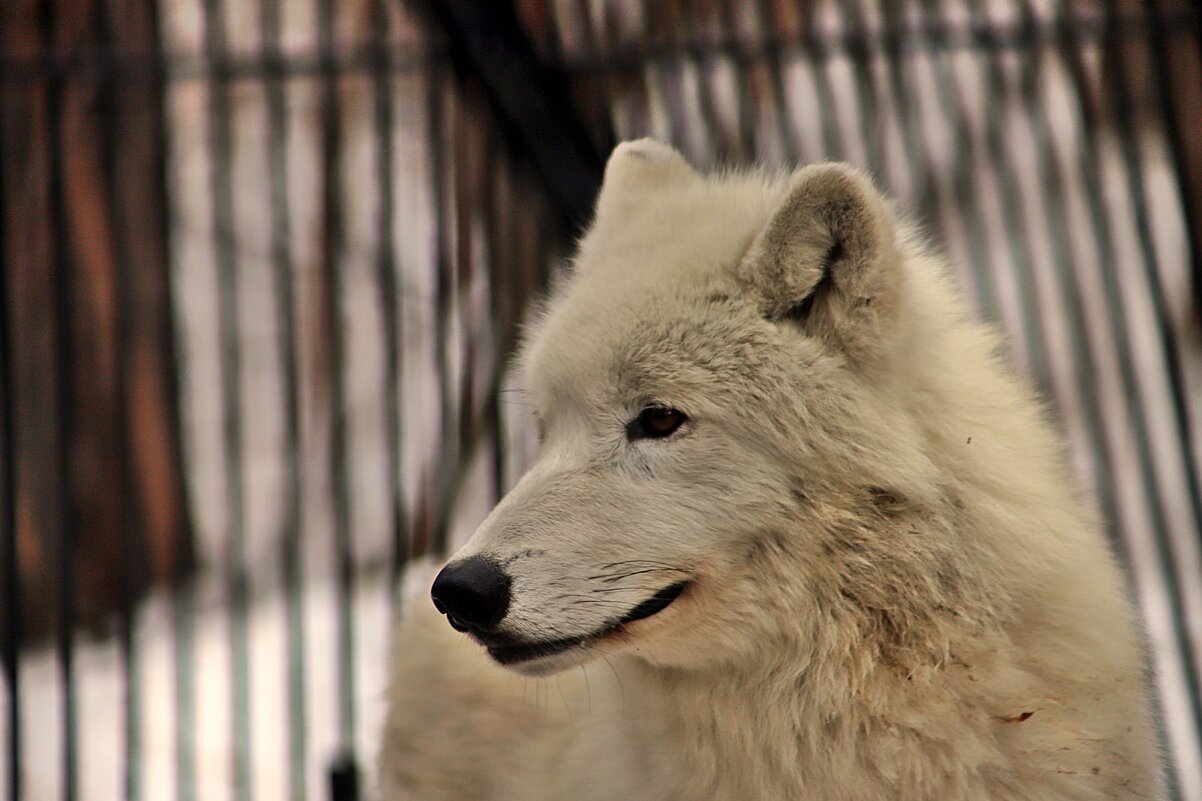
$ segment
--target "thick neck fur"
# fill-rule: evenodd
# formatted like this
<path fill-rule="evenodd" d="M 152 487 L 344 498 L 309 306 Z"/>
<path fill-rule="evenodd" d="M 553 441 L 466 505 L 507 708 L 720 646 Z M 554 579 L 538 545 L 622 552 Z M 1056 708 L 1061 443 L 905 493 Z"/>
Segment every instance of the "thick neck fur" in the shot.
<path fill-rule="evenodd" d="M 948 699 L 934 700 L 932 691 L 885 668 L 862 683 L 856 696 L 838 698 L 820 684 L 824 679 L 810 672 L 796 673 L 796 658 L 766 655 L 752 667 L 691 673 L 651 667 L 631 661 L 620 666 L 627 710 L 640 710 L 626 718 L 632 736 L 641 742 L 646 761 L 648 797 L 668 799 L 719 799 L 819 798 L 823 799 L 930 798 L 937 782 L 940 797 L 956 797 L 955 789 L 970 779 L 963 774 L 965 752 L 980 751 L 980 743 L 950 740 L 946 727 L 939 736 L 938 715 L 930 715 L 932 703 L 954 713 L 958 704 Z M 883 684 L 911 684 L 911 699 L 897 705 L 897 689 L 888 690 Z"/>

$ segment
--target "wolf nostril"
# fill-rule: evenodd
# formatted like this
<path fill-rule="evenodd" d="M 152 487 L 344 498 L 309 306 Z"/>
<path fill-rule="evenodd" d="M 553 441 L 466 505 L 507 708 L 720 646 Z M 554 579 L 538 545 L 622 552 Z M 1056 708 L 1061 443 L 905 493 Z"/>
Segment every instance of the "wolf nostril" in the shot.
<path fill-rule="evenodd" d="M 502 620 L 507 612 L 510 600 L 510 579 L 496 563 L 481 557 L 472 557 L 445 566 L 434 581 L 431 591 L 432 599 L 437 610 L 448 616 L 452 626 L 459 630 L 488 628 L 494 626 Z"/>

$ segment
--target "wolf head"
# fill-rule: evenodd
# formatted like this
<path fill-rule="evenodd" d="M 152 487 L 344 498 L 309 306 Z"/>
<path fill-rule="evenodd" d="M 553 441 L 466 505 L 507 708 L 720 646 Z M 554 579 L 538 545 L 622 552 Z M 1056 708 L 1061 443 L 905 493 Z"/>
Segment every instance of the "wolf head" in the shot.
<path fill-rule="evenodd" d="M 889 205 L 863 173 L 843 164 L 819 164 L 781 175 L 758 173 L 701 175 L 665 144 L 644 140 L 619 145 L 608 164 L 593 226 L 581 243 L 572 270 L 529 329 L 519 364 L 542 443 L 537 461 L 442 572 L 432 588 L 436 605 L 501 663 L 535 676 L 618 652 L 662 666 L 733 665 L 775 648 L 791 648 L 790 664 L 804 667 L 825 654 L 853 652 L 852 643 L 873 642 L 868 660 L 895 660 L 908 670 L 946 647 L 945 626 L 989 618 L 1011 591 L 1005 577 L 976 575 L 976 550 L 992 546 L 956 536 L 965 511 L 955 488 L 966 463 L 946 452 L 975 434 L 991 447 L 985 428 L 972 430 L 973 413 L 944 408 L 947 393 L 1017 392 L 987 364 L 994 340 L 968 319 L 934 262 L 898 228 Z M 966 364 L 954 364 L 962 347 L 975 353 Z"/>

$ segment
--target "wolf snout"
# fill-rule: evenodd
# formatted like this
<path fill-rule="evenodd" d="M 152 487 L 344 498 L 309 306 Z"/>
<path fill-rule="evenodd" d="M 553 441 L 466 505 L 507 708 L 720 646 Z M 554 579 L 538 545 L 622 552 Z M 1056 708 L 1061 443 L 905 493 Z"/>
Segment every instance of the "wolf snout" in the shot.
<path fill-rule="evenodd" d="M 447 617 L 451 625 L 459 631 L 477 631 L 493 627 L 503 619 L 509 607 L 511 579 L 497 563 L 482 557 L 470 557 L 447 565 L 437 575 L 431 589 L 431 596 L 436 609 Z"/>

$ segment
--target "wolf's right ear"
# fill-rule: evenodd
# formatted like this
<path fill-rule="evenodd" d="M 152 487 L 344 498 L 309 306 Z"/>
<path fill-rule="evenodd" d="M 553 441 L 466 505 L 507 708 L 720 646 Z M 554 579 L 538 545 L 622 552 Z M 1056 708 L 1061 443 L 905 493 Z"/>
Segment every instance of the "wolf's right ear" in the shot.
<path fill-rule="evenodd" d="M 627 214 L 647 213 L 649 205 L 654 203 L 654 194 L 663 190 L 685 186 L 701 177 L 677 150 L 668 145 L 649 138 L 621 142 L 613 151 L 606 166 L 603 182 L 597 202 L 597 218 L 619 220 Z"/>
<path fill-rule="evenodd" d="M 828 163 L 801 168 L 793 174 L 788 192 L 764 229 L 759 233 L 739 266 L 739 275 L 758 297 L 766 318 L 800 325 L 807 333 L 825 340 L 854 358 L 865 358 L 877 349 L 897 312 L 900 271 L 892 213 L 869 177 L 849 165 Z"/>

